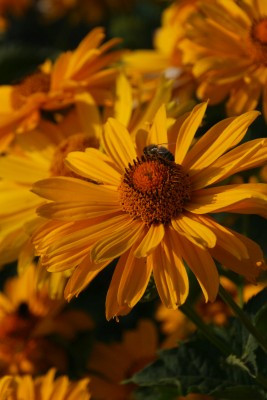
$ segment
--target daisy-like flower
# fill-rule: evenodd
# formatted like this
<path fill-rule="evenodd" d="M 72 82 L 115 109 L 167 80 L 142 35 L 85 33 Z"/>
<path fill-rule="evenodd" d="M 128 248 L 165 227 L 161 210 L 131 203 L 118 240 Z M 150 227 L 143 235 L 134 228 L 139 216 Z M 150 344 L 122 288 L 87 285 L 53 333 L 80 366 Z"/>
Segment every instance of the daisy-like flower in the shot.
<path fill-rule="evenodd" d="M 31 375 L 20 376 L 18 375 L 13 377 L 9 376 L 2 377 L 0 380 L 0 394 L 2 400 L 51 400 L 55 399 L 60 400 L 90 400 L 91 396 L 88 387 L 89 379 L 85 378 L 78 381 L 70 381 L 68 377 L 64 375 L 56 378 L 56 371 L 53 367 L 44 375 L 34 379 Z"/>
<path fill-rule="evenodd" d="M 68 310 L 64 311 L 65 302 L 62 300 L 53 300 L 49 298 L 47 287 L 43 287 L 40 291 L 36 289 L 36 266 L 31 263 L 21 276 L 9 278 L 5 284 L 3 293 L 0 293 L 0 374 L 32 373 L 34 374 L 46 371 L 50 367 L 55 366 L 61 371 L 66 371 L 68 364 L 68 359 L 65 349 L 51 340 L 47 335 L 56 334 L 66 340 L 72 340 L 78 331 L 92 330 L 93 324 L 88 315 L 80 311 Z"/>
<path fill-rule="evenodd" d="M 99 147 L 100 127 L 100 116 L 92 98 L 87 94 L 76 96 L 76 107 L 58 125 L 47 121 L 41 121 L 39 127 L 24 135 L 18 135 L 16 141 L 10 146 L 9 153 L 4 156 L 0 157 L 0 188 L 1 192 L 0 203 L 0 266 L 17 259 L 28 242 L 30 230 L 40 223 L 40 218 L 36 218 L 35 208 L 40 204 L 40 198 L 29 191 L 32 185 L 37 180 L 56 175 L 74 175 L 71 171 L 64 166 L 64 159 L 69 151 L 82 150 L 88 147 Z M 25 229 L 25 225 L 31 225 L 29 232 Z"/>
<path fill-rule="evenodd" d="M 101 45 L 105 35 L 102 28 L 95 28 L 85 37 L 74 51 L 69 51 L 61 54 L 53 64 L 49 61 L 45 62 L 38 71 L 27 77 L 18 84 L 0 87 L 1 106 L 0 119 L 0 147 L 4 148 L 11 131 L 16 133 L 20 133 L 31 130 L 37 126 L 41 117 L 41 110 L 52 111 L 65 108 L 71 104 L 75 103 L 75 95 L 79 92 L 89 92 L 93 97 L 97 103 L 103 104 L 106 102 L 110 103 L 112 99 L 111 92 L 111 88 L 118 72 L 118 68 L 110 66 L 121 57 L 122 50 L 108 52 L 121 40 L 114 38 Z"/>
<path fill-rule="evenodd" d="M 197 10 L 190 15 L 185 26 L 185 39 L 180 42 L 179 47 L 183 53 L 183 63 L 191 67 L 194 75 L 198 81 L 197 95 L 201 99 L 209 99 L 211 104 L 216 104 L 227 98 L 226 108 L 228 115 L 237 115 L 256 108 L 262 95 L 263 98 L 263 112 L 266 120 L 267 116 L 266 80 L 267 76 L 267 4 L 265 0 L 231 0 L 224 2 L 216 0 L 212 2 L 201 1 L 197 2 Z"/>
<path fill-rule="evenodd" d="M 97 184 L 73 178 L 52 178 L 35 183 L 34 192 L 51 201 L 40 207 L 39 212 L 42 216 L 51 219 L 34 236 L 33 241 L 45 267 L 52 272 L 75 268 L 65 290 L 65 297 L 69 300 L 83 290 L 99 272 L 113 260 L 119 257 L 107 295 L 106 314 L 108 319 L 125 314 L 142 298 L 152 273 L 162 302 L 169 308 L 176 308 L 186 300 L 189 288 L 188 278 L 184 262 L 190 267 L 200 283 L 206 301 L 214 301 L 218 292 L 219 278 L 213 257 L 227 267 L 251 280 L 255 279 L 264 265 L 262 252 L 258 245 L 246 237 L 220 225 L 209 214 L 221 212 L 233 212 L 266 216 L 267 184 L 213 185 L 235 173 L 262 164 L 267 158 L 266 139 L 257 139 L 234 148 L 244 136 L 249 125 L 259 113 L 253 111 L 238 117 L 224 120 L 215 125 L 192 146 L 192 141 L 205 113 L 206 107 L 204 103 L 195 107 L 189 115 L 182 116 L 169 126 L 164 105 L 158 110 L 150 129 L 141 131 L 134 144 L 126 128 L 114 119 L 108 120 L 103 138 L 104 154 L 94 149 L 88 149 L 84 152 L 74 152 L 67 155 L 66 163 L 76 173 L 87 179 L 94 180 Z M 157 143 L 170 144 L 157 147 Z"/>

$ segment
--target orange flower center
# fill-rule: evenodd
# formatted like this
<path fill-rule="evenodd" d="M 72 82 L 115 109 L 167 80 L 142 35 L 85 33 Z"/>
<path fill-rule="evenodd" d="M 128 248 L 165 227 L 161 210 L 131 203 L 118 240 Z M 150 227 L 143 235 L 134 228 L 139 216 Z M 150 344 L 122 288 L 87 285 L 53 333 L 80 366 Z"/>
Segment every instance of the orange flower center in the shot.
<path fill-rule="evenodd" d="M 65 165 L 64 161 L 69 152 L 76 151 L 84 151 L 87 147 L 91 147 L 98 148 L 99 146 L 99 140 L 93 137 L 89 137 L 84 134 L 75 134 L 62 141 L 57 148 L 54 154 L 53 159 L 51 163 L 50 172 L 52 176 L 65 176 L 76 177 L 78 176 Z"/>
<path fill-rule="evenodd" d="M 12 94 L 12 103 L 15 108 L 20 106 L 24 103 L 24 99 L 36 93 L 48 93 L 50 88 L 50 75 L 45 73 L 41 71 L 38 71 L 28 76 L 20 83 L 14 86 L 14 90 Z"/>
<path fill-rule="evenodd" d="M 251 28 L 250 35 L 251 51 L 253 56 L 256 60 L 256 61 L 260 63 L 267 64 L 267 17 L 264 17 L 255 21 L 253 24 Z"/>
<path fill-rule="evenodd" d="M 183 211 L 184 205 L 190 198 L 190 181 L 188 176 L 184 171 L 182 166 L 166 159 L 157 154 L 151 155 L 143 154 L 140 159 L 138 158 L 126 168 L 121 184 L 118 189 L 120 194 L 120 198 L 122 209 L 135 219 L 141 218 L 147 225 L 162 223 L 166 224 L 170 223 L 171 219 L 176 217 Z"/>

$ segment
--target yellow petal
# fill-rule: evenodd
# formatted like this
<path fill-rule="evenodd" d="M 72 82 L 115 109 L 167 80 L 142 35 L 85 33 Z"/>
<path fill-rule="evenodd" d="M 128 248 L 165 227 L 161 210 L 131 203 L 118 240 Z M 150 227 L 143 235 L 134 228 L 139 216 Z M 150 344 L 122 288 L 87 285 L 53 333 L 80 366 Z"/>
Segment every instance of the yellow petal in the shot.
<path fill-rule="evenodd" d="M 32 191 L 37 194 L 43 197 L 53 201 L 70 201 L 77 202 L 77 200 L 81 201 L 96 201 L 103 196 L 108 201 L 114 202 L 113 200 L 117 201 L 117 190 L 112 190 L 108 187 L 103 185 L 98 185 L 78 179 L 74 178 L 64 177 L 56 177 L 42 180 L 37 182 L 33 185 Z"/>
<path fill-rule="evenodd" d="M 243 276 L 251 282 L 255 283 L 258 276 L 263 269 L 266 269 L 266 265 L 264 261 L 264 256 L 262 251 L 260 247 L 256 243 L 245 236 L 241 235 L 236 232 L 232 231 L 233 235 L 241 242 L 246 249 L 249 257 L 240 259 L 235 256 L 233 251 L 228 251 L 224 245 L 219 238 L 216 247 L 210 250 L 211 255 L 225 267 Z"/>
<path fill-rule="evenodd" d="M 244 170 L 257 167 L 267 161 L 267 139 L 257 139 L 244 143 L 223 155 L 208 168 L 202 170 L 194 171 L 190 174 L 190 181 L 194 190 L 216 183 L 230 176 L 234 173 L 237 173 Z"/>
<path fill-rule="evenodd" d="M 244 137 L 249 126 L 260 113 L 256 111 L 252 111 L 235 118 L 229 118 L 219 122 L 215 125 L 204 135 L 199 140 L 189 152 L 186 157 L 183 165 L 187 169 L 196 171 L 205 168 L 210 165 L 229 149 L 239 143 Z"/>
<path fill-rule="evenodd" d="M 194 245 L 181 235 L 180 237 L 181 245 L 180 250 L 183 258 L 196 277 L 200 285 L 204 295 L 206 302 L 215 300 L 218 292 L 219 284 L 219 277 L 217 269 L 214 262 L 212 258 L 207 250 L 200 247 Z"/>
<path fill-rule="evenodd" d="M 267 184 L 256 183 L 256 184 L 238 184 L 215 187 L 214 188 L 202 189 L 195 191 L 190 202 L 184 208 L 196 214 L 204 214 L 218 212 L 224 212 L 222 211 L 250 214 L 257 214 L 267 218 Z"/>
<path fill-rule="evenodd" d="M 103 263 L 99 264 L 93 263 L 90 259 L 90 255 L 89 253 L 80 264 L 76 267 L 68 281 L 64 291 L 64 296 L 67 301 L 69 301 L 75 296 L 77 297 L 90 283 L 97 275 L 100 271 L 104 269 L 108 264 L 108 262 Z"/>
<path fill-rule="evenodd" d="M 106 152 L 114 162 L 116 164 L 120 167 L 121 172 L 124 173 L 125 169 L 128 165 L 128 164 L 133 162 L 136 157 L 136 152 L 132 141 L 129 133 L 125 127 L 119 122 L 114 119 L 109 118 L 104 128 L 103 143 Z"/>
<path fill-rule="evenodd" d="M 187 213 L 183 213 L 181 217 L 172 220 L 172 226 L 180 235 L 184 235 L 187 239 L 197 243 L 205 247 L 214 247 L 216 243 L 216 235 L 204 224 L 195 216 L 192 214 Z"/>
<path fill-rule="evenodd" d="M 118 304 L 122 306 L 126 305 L 132 308 L 140 300 L 144 293 L 147 287 L 151 274 L 152 269 L 150 265 L 148 265 L 146 258 L 137 259 L 133 254 L 133 249 L 131 249 L 127 258 L 122 260 L 124 268 L 121 274 L 118 288 L 118 292 L 117 296 Z M 118 264 L 122 261 L 120 260 Z M 117 264 L 116 270 L 118 266 Z"/>
<path fill-rule="evenodd" d="M 195 134 L 201 123 L 205 113 L 207 107 L 207 103 L 202 103 L 194 107 L 190 114 L 183 123 L 178 133 L 176 144 L 175 157 L 175 162 L 178 164 L 183 164 L 184 159 L 190 147 Z"/>
<path fill-rule="evenodd" d="M 177 234 L 172 229 L 168 229 L 163 242 L 148 258 L 148 262 L 153 266 L 153 273 L 158 292 L 162 302 L 166 307 L 175 309 L 178 306 L 184 303 L 188 295 L 189 287 L 189 283 L 187 273 L 182 259 L 177 248 Z"/>
<path fill-rule="evenodd" d="M 155 145 L 162 144 L 168 144 L 167 129 L 167 123 L 166 110 L 165 105 L 161 105 L 154 118 L 152 126 L 148 136 L 148 143 L 151 144 L 157 144 Z"/>
<path fill-rule="evenodd" d="M 106 215 L 111 215 L 120 212 L 121 208 L 118 201 L 113 202 L 99 201 L 95 202 L 94 205 L 92 201 L 91 204 L 86 204 L 83 202 L 63 202 L 51 203 L 45 204 L 37 209 L 37 214 L 41 215 L 46 218 L 50 218 L 58 220 L 74 221 L 94 218 Z"/>
<path fill-rule="evenodd" d="M 112 260 L 116 258 L 129 249 L 138 239 L 142 233 L 144 229 L 144 224 L 133 221 L 125 217 L 125 220 L 117 230 L 111 230 L 109 237 L 98 241 L 92 248 L 91 253 L 92 259 L 96 262 L 103 262 L 107 260 Z"/>
<path fill-rule="evenodd" d="M 116 88 L 114 110 L 114 118 L 120 122 L 127 127 L 131 117 L 133 104 L 132 93 L 131 85 L 129 83 L 124 73 L 119 73 L 116 83 Z"/>
<path fill-rule="evenodd" d="M 92 96 L 88 93 L 84 93 L 80 93 L 75 96 L 75 103 L 77 112 L 79 117 L 79 121 L 81 124 L 83 132 L 87 134 L 88 137 L 93 137 L 100 138 L 101 132 L 101 121 L 99 111 Z"/>
<path fill-rule="evenodd" d="M 100 183 L 104 183 L 110 185 L 119 186 L 121 179 L 121 175 L 113 168 L 99 158 L 97 157 L 100 152 L 92 151 L 94 149 L 87 149 L 86 153 L 82 152 L 72 152 L 68 154 L 65 160 L 66 165 L 73 171 L 77 174 L 95 181 Z"/>
<path fill-rule="evenodd" d="M 160 225 L 151 225 L 151 226 L 148 231 L 144 238 L 141 242 L 136 249 L 134 254 L 136 258 L 144 257 L 148 256 L 159 244 L 163 238 L 164 236 L 165 230 L 163 224 L 158 224 Z"/>

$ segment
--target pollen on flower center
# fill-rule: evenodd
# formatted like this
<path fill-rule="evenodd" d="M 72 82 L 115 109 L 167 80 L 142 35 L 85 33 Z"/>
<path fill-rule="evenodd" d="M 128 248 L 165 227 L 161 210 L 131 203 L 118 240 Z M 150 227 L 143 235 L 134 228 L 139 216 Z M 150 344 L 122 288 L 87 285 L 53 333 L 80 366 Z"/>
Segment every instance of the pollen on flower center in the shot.
<path fill-rule="evenodd" d="M 249 49 L 256 61 L 262 63 L 266 65 L 267 63 L 267 17 L 264 17 L 260 19 L 255 21 L 254 22 L 251 28 L 250 35 L 250 44 Z"/>
<path fill-rule="evenodd" d="M 184 171 L 181 165 L 175 163 L 167 160 L 159 156 L 148 156 L 144 155 L 135 160 L 126 169 L 121 184 L 118 189 L 120 194 L 120 198 L 122 209 L 135 219 L 139 218 L 148 225 L 160 223 L 167 224 L 182 212 L 185 204 L 190 198 L 190 181 L 188 176 Z"/>
<path fill-rule="evenodd" d="M 89 137 L 83 133 L 79 134 L 72 135 L 66 139 L 61 142 L 56 149 L 52 160 L 50 168 L 50 172 L 52 176 L 66 176 L 77 177 L 77 175 L 68 168 L 67 168 L 64 162 L 67 155 L 72 151 L 84 151 L 88 147 L 92 147 L 99 148 L 99 140 L 94 137 Z"/>
<path fill-rule="evenodd" d="M 12 102 L 14 107 L 19 107 L 23 103 L 24 99 L 36 93 L 48 93 L 50 88 L 50 75 L 45 73 L 41 71 L 38 71 L 28 76 L 24 79 L 18 84 L 14 85 L 14 90 L 12 94 Z"/>

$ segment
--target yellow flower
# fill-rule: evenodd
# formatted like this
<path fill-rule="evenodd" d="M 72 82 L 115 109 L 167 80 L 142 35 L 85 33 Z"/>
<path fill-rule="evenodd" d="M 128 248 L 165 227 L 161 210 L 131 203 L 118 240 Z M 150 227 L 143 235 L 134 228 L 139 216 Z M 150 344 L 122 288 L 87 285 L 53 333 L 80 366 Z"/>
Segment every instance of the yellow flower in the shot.
<path fill-rule="evenodd" d="M 2 377 L 0 380 L 0 394 L 2 400 L 51 400 L 55 399 L 60 400 L 90 400 L 91 396 L 88 387 L 89 379 L 85 378 L 78 381 L 70 381 L 68 377 L 63 375 L 55 378 L 56 371 L 53 367 L 44 375 L 34 379 L 31 375 L 20 376 L 18 375 L 13 377 L 9 376 Z"/>
<path fill-rule="evenodd" d="M 29 240 L 31 233 L 45 221 L 37 216 L 35 211 L 38 206 L 42 204 L 42 199 L 30 192 L 30 188 L 35 181 L 52 176 L 59 175 L 76 176 L 64 164 L 64 159 L 69 151 L 82 150 L 88 147 L 98 147 L 100 134 L 100 116 L 92 98 L 87 94 L 76 95 L 76 107 L 59 123 L 55 124 L 42 120 L 38 128 L 24 135 L 18 135 L 15 142 L 11 146 L 7 155 L 0 157 L 0 188 L 1 192 L 0 201 L 0 266 L 19 259 L 19 271 L 23 270 L 34 256 L 33 247 Z M 48 276 L 44 269 L 40 269 L 40 281 L 50 280 L 50 293 L 52 297 L 61 296 L 65 283 L 65 273 L 53 274 Z"/>
<path fill-rule="evenodd" d="M 266 82 L 267 74 L 267 52 L 266 48 L 267 38 L 267 4 L 265 0 L 243 0 L 239 1 L 231 0 L 223 2 L 216 0 L 212 2 L 201 1 L 197 3 L 198 10 L 189 17 L 185 26 L 185 39 L 178 45 L 183 53 L 183 63 L 192 67 L 192 71 L 198 82 L 197 96 L 201 99 L 210 99 L 210 104 L 216 104 L 227 98 L 226 106 L 228 115 L 237 115 L 257 107 L 260 97 L 263 96 L 263 112 L 266 120 L 267 116 Z"/>
<path fill-rule="evenodd" d="M 10 148 L 8 153 L 0 158 L 1 195 L 0 200 L 1 209 L 0 214 L 1 218 L 0 227 L 0 265 L 10 262 L 15 260 L 24 243 L 29 239 L 23 226 L 36 220 L 35 209 L 40 203 L 40 199 L 29 191 L 33 183 L 37 180 L 56 175 L 74 175 L 71 171 L 64 166 L 64 159 L 69 151 L 84 149 L 89 146 L 99 146 L 100 128 L 100 117 L 92 99 L 88 94 L 76 96 L 76 107 L 60 123 L 55 124 L 42 120 L 38 128 L 17 137 Z"/>
<path fill-rule="evenodd" d="M 37 271 L 35 265 L 30 264 L 20 277 L 9 278 L 5 284 L 4 292 L 0 294 L 0 371 L 1 375 L 5 374 L 28 373 L 38 373 L 46 371 L 50 366 L 55 366 L 62 371 L 66 371 L 68 364 L 67 356 L 64 348 L 56 343 L 49 339 L 47 335 L 56 334 L 64 338 L 64 340 L 71 340 L 78 331 L 92 329 L 93 325 L 87 314 L 77 311 L 64 311 L 65 302 L 61 300 L 50 300 L 47 288 L 43 287 L 40 291 L 36 289 Z"/>
<path fill-rule="evenodd" d="M 191 147 L 192 141 L 205 113 L 206 107 L 204 103 L 195 107 L 189 115 L 182 116 L 169 127 L 166 118 L 165 106 L 160 107 L 149 130 L 141 130 L 134 145 L 126 128 L 114 119 L 108 119 L 103 138 L 104 154 L 95 149 L 88 149 L 84 152 L 72 152 L 67 157 L 66 162 L 73 171 L 84 178 L 94 180 L 97 184 L 80 179 L 59 177 L 43 180 L 34 185 L 33 191 L 52 201 L 40 207 L 39 214 L 50 219 L 34 236 L 33 241 L 44 265 L 51 273 L 76 267 L 65 289 L 65 297 L 70 300 L 88 285 L 94 277 L 114 259 L 120 257 L 107 294 L 106 313 L 108 319 L 127 313 L 142 298 L 152 273 L 162 302 L 169 308 L 176 308 L 186 300 L 189 288 L 188 278 L 184 262 L 190 267 L 200 283 L 206 301 L 214 301 L 218 292 L 219 278 L 213 258 L 234 271 L 254 280 L 264 265 L 262 252 L 257 244 L 246 237 L 222 226 L 207 213 L 232 212 L 260 215 L 267 218 L 267 184 L 213 185 L 235 173 L 258 165 L 267 160 L 266 139 L 257 139 L 234 148 L 244 136 L 249 125 L 259 113 L 253 111 L 239 117 L 226 119 L 215 125 Z"/>
<path fill-rule="evenodd" d="M 113 47 L 121 40 L 113 38 L 104 44 L 101 44 L 105 36 L 104 32 L 102 28 L 95 28 L 82 40 L 76 50 L 63 53 L 59 56 L 53 65 L 48 61 L 42 65 L 38 71 L 27 77 L 20 83 L 16 85 L 0 87 L 1 106 L 0 121 L 0 148 L 4 148 L 6 144 L 6 137 L 10 135 L 10 131 L 20 133 L 31 130 L 37 126 L 41 117 L 41 110 L 52 111 L 64 108 L 74 103 L 78 92 L 89 92 L 98 104 L 112 101 L 111 88 L 118 72 L 118 67 L 111 67 L 111 64 L 118 60 L 121 55 L 121 50 L 108 52 Z"/>
<path fill-rule="evenodd" d="M 160 78 L 163 75 L 174 81 L 173 92 L 173 96 L 180 101 L 187 101 L 192 99 L 195 86 L 194 80 L 192 74 L 185 69 L 182 63 L 181 56 L 181 52 L 177 46 L 178 40 L 183 36 L 183 21 L 184 21 L 196 2 L 196 0 L 183 0 L 172 4 L 162 13 L 162 26 L 156 31 L 154 39 L 154 49 L 150 50 L 136 50 L 131 52 L 127 52 L 123 57 L 123 61 L 125 65 L 125 69 L 131 80 L 131 84 L 138 91 L 141 87 L 143 90 L 141 100 L 146 101 L 150 99 L 153 92 L 157 86 Z"/>
<path fill-rule="evenodd" d="M 90 374 L 90 391 L 93 398 L 104 400 L 129 400 L 131 394 L 135 388 L 134 385 L 122 384 L 123 380 L 129 379 L 132 375 L 142 369 L 148 364 L 156 359 L 156 354 L 158 347 L 158 336 L 156 328 L 152 321 L 144 319 L 139 321 L 138 326 L 133 330 L 125 331 L 121 343 L 116 342 L 108 344 L 97 342 L 94 344 L 87 367 Z"/>

